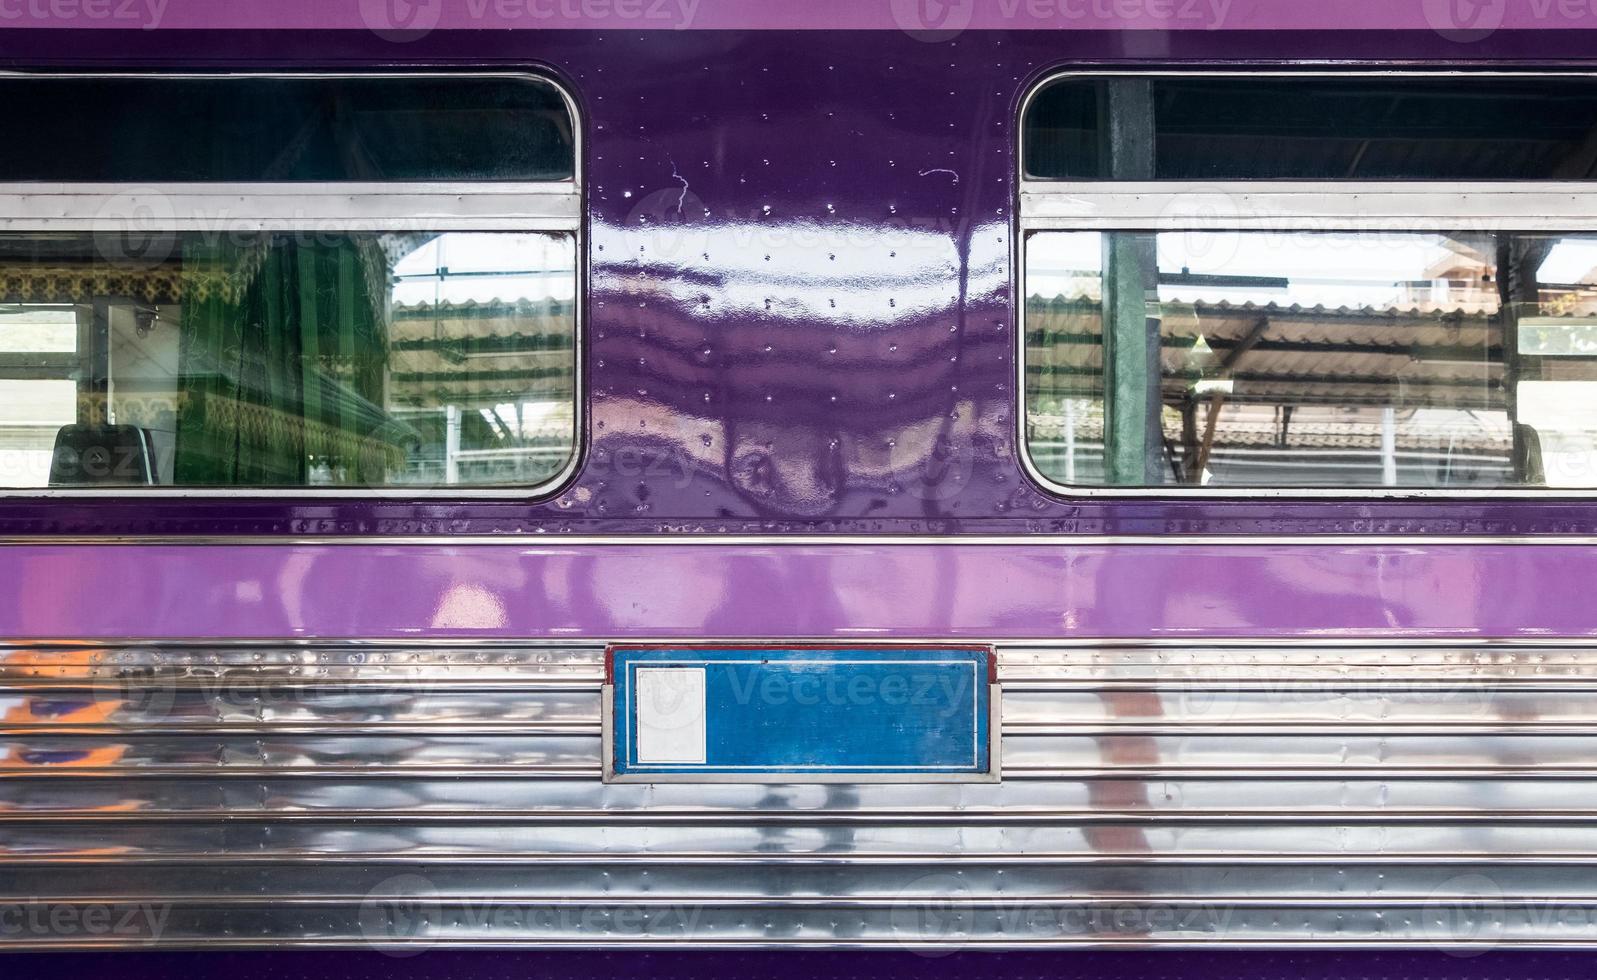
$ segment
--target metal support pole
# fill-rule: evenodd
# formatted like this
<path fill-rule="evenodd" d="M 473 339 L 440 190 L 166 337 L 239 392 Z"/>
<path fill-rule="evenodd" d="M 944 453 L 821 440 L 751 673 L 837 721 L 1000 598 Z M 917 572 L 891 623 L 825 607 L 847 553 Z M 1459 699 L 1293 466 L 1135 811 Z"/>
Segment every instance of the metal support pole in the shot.
<path fill-rule="evenodd" d="M 1163 442 L 1162 425 L 1160 320 L 1157 293 L 1156 238 L 1151 234 L 1106 233 L 1103 246 L 1106 419 L 1106 464 L 1108 483 L 1120 485 L 1155 485 L 1165 483 L 1160 457 Z M 1153 178 L 1154 128 L 1151 81 L 1144 79 L 1115 79 L 1105 82 L 1103 114 L 1106 123 L 1104 177 L 1121 180 L 1145 180 Z"/>
<path fill-rule="evenodd" d="M 1066 447 L 1065 466 L 1065 481 L 1067 485 L 1075 485 L 1077 477 L 1076 399 L 1067 396 L 1064 400 L 1064 414 Z"/>
<path fill-rule="evenodd" d="M 1398 485 L 1396 445 L 1395 408 L 1388 406 L 1382 409 L 1381 448 L 1382 470 L 1382 485 L 1388 487 Z"/>
<path fill-rule="evenodd" d="M 459 406 L 452 404 L 446 406 L 445 484 L 453 485 L 460 483 L 459 464 L 459 455 L 461 447 L 462 416 Z"/>
<path fill-rule="evenodd" d="M 1545 480 L 1543 464 L 1525 427 L 1519 423 L 1518 385 L 1521 380 L 1537 376 L 1535 359 L 1521 356 L 1519 340 L 1519 321 L 1522 315 L 1536 313 L 1539 309 L 1539 286 L 1536 273 L 1558 239 L 1550 237 L 1515 236 L 1504 234 L 1499 236 L 1496 255 L 1503 362 L 1503 393 L 1513 441 L 1511 450 L 1514 485 L 1527 485 Z"/>

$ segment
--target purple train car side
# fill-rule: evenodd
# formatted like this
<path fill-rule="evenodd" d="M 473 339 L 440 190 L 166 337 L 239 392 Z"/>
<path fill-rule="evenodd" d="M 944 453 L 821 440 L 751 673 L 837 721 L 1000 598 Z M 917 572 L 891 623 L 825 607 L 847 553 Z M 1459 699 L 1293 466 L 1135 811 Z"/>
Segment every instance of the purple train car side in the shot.
<path fill-rule="evenodd" d="M 0 949 L 512 946 L 1014 948 L 1067 946 L 1530 947 L 1597 945 L 1597 607 L 1597 15 L 1586 4 L 1177 0 L 825 0 L 793 5 L 715 0 L 0 2 L 0 87 L 13 127 L 0 161 Z"/>

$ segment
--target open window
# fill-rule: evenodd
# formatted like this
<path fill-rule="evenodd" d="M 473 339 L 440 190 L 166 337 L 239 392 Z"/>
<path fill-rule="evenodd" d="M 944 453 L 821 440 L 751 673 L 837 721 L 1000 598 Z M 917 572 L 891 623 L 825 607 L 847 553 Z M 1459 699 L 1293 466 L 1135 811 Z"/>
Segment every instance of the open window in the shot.
<path fill-rule="evenodd" d="M 580 219 L 574 118 L 564 94 L 540 79 L 523 76 L 14 76 L 0 79 L 21 138 L 0 147 L 0 489 L 135 489 L 249 493 L 457 492 L 463 488 L 529 497 L 559 484 L 574 467 L 579 428 L 577 278 Z"/>
<path fill-rule="evenodd" d="M 1597 81 L 1569 75 L 1263 74 L 1067 76 L 1035 91 L 1025 110 L 1021 202 L 1024 336 L 1022 358 L 1026 455 L 1035 476 L 1065 492 L 1167 492 L 1180 487 L 1238 491 L 1504 493 L 1530 488 L 1597 489 L 1597 194 Z"/>

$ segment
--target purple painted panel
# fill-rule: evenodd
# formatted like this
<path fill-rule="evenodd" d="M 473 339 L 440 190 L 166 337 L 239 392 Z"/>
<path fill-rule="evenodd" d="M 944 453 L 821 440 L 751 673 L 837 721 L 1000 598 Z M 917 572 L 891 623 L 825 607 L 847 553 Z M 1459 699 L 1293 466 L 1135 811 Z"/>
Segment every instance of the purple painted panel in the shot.
<path fill-rule="evenodd" d="M 1594 33 L 1502 30 L 1480 37 L 1424 31 L 972 31 L 932 44 L 900 31 L 435 31 L 401 44 L 369 31 L 0 31 L 0 65 L 7 67 L 546 66 L 569 84 L 584 109 L 589 226 L 587 355 L 591 404 L 588 459 L 569 489 L 551 501 L 407 501 L 388 492 L 371 500 L 0 500 L 0 534 L 476 534 L 563 531 L 612 534 L 673 531 L 1028 534 L 1289 533 L 1597 534 L 1597 502 L 1586 500 L 1426 502 L 1413 500 L 1318 501 L 1058 499 L 1031 485 L 1017 461 L 1012 235 L 1015 120 L 1022 94 L 1048 71 L 1069 65 L 1294 63 L 1597 64 Z M 1371 26 L 1347 5 L 1235 1 L 1238 17 L 1274 10 Z M 301 17 L 309 0 L 263 5 L 170 0 L 244 25 L 260 9 Z M 1367 4 L 1395 24 L 1430 4 Z M 771 3 L 753 10 L 822 10 L 821 6 Z"/>
<path fill-rule="evenodd" d="M 510 545 L 16 546 L 0 552 L 0 637 L 263 637 L 372 638 L 428 636 L 599 639 L 662 637 L 1014 638 L 1077 637 L 1475 636 L 1498 637 L 1597 636 L 1589 585 L 1597 579 L 1597 550 L 1589 546 L 1199 545 L 565 545 L 550 543 Z"/>
<path fill-rule="evenodd" d="M 1444 0 L 1392 3 L 1379 0 L 1346 0 L 1340 3 L 1310 3 L 1299 0 L 955 0 L 933 3 L 920 0 L 494 0 L 61 0 L 0 0 L 0 22 L 20 28 L 212 29 L 346 29 L 417 34 L 439 29 L 615 30 L 903 30 L 936 39 L 964 30 L 1218 30 L 1433 29 L 1470 34 L 1498 29 L 1547 29 L 1597 26 L 1597 10 L 1586 0 L 1531 0 L 1517 3 Z"/>

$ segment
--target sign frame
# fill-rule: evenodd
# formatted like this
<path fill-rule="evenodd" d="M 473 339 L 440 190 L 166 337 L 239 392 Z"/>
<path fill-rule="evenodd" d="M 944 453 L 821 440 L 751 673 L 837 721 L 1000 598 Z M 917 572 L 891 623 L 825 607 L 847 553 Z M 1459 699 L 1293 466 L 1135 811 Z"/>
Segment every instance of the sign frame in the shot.
<path fill-rule="evenodd" d="M 603 775 L 604 783 L 704 783 L 809 784 L 885 783 L 910 784 L 953 783 L 1001 783 L 1002 690 L 998 681 L 996 652 L 993 645 L 967 642 L 857 643 L 845 642 L 769 642 L 742 643 L 721 641 L 610 644 L 605 650 L 605 676 L 601 699 Z M 986 658 L 987 722 L 987 767 L 985 771 L 927 771 L 897 770 L 841 772 L 834 770 L 803 771 L 774 768 L 748 771 L 681 770 L 677 771 L 617 772 L 616 766 L 617 738 L 617 687 L 614 674 L 616 654 L 631 651 L 679 652 L 689 662 L 698 654 L 769 651 L 794 652 L 812 651 L 835 654 L 857 651 L 863 654 L 956 652 L 981 654 Z"/>

